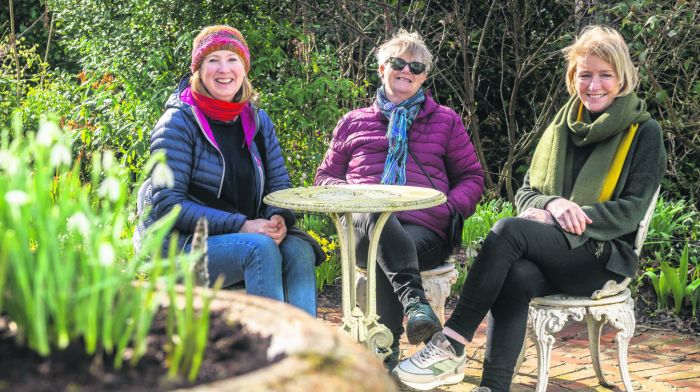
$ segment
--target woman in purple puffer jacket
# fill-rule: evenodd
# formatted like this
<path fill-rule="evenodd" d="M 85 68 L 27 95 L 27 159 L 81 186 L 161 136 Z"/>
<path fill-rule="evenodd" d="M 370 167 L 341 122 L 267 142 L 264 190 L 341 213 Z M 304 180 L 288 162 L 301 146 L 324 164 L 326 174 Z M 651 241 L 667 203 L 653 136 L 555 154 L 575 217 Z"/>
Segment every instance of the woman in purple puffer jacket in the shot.
<path fill-rule="evenodd" d="M 432 64 L 432 56 L 419 34 L 401 30 L 377 50 L 378 71 L 383 83 L 372 106 L 352 111 L 342 118 L 335 129 L 329 149 L 316 174 L 315 183 L 319 185 L 352 184 L 391 184 L 436 188 L 447 195 L 447 203 L 432 208 L 394 213 L 386 223 L 380 239 L 377 260 L 380 269 L 377 273 L 377 307 L 380 319 L 394 334 L 392 353 L 384 362 L 389 369 L 397 363 L 399 352 L 398 345 L 403 329 L 403 314 L 408 316 L 406 331 L 408 339 L 413 345 L 427 340 L 442 327 L 426 299 L 419 272 L 437 267 L 450 253 L 446 240 L 446 233 L 453 210 L 467 217 L 472 214 L 483 192 L 483 173 L 474 148 L 458 114 L 454 110 L 436 103 L 422 88 Z M 360 258 L 367 253 L 369 236 L 379 214 L 352 214 L 357 239 L 356 253 Z"/>

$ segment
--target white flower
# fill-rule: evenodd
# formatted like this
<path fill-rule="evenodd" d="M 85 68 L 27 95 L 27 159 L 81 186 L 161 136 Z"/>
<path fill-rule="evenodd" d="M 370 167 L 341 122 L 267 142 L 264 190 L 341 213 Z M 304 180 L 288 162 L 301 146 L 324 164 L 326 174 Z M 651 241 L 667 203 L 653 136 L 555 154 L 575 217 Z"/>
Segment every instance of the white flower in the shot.
<path fill-rule="evenodd" d="M 59 137 L 60 133 L 60 129 L 57 124 L 51 121 L 42 118 L 40 122 L 40 126 L 36 138 L 36 142 L 40 145 L 45 146 L 49 146 Z"/>
<path fill-rule="evenodd" d="M 20 160 L 12 154 L 6 151 L 0 151 L 0 168 L 6 171 L 8 175 L 12 176 L 16 174 L 19 168 Z"/>
<path fill-rule="evenodd" d="M 98 195 L 111 201 L 114 202 L 118 201 L 121 195 L 121 184 L 116 178 L 112 177 L 107 177 L 102 183 L 98 191 Z"/>
<path fill-rule="evenodd" d="M 67 227 L 69 231 L 75 231 L 82 234 L 86 236 L 90 231 L 90 222 L 87 216 L 82 212 L 80 211 L 75 213 L 70 217 L 68 218 L 67 223 Z"/>
<path fill-rule="evenodd" d="M 110 150 L 105 150 L 102 155 L 102 162 L 103 170 L 108 171 L 113 167 L 114 157 L 114 153 Z"/>
<path fill-rule="evenodd" d="M 72 162 L 72 158 L 70 150 L 64 145 L 58 142 L 52 149 L 50 153 L 50 162 L 52 166 L 57 166 L 68 165 Z"/>
<path fill-rule="evenodd" d="M 153 187 L 161 187 L 172 188 L 174 185 L 174 175 L 172 171 L 167 164 L 166 164 L 160 162 L 154 167 L 151 178 Z"/>
<path fill-rule="evenodd" d="M 110 266 L 114 264 L 115 257 L 115 253 L 113 248 L 111 244 L 106 242 L 104 242 L 99 245 L 98 251 L 99 263 L 106 267 Z"/>
<path fill-rule="evenodd" d="M 14 207 L 21 207 L 29 202 L 29 195 L 23 191 L 19 190 L 11 190 L 5 194 L 5 199 L 7 203 Z"/>

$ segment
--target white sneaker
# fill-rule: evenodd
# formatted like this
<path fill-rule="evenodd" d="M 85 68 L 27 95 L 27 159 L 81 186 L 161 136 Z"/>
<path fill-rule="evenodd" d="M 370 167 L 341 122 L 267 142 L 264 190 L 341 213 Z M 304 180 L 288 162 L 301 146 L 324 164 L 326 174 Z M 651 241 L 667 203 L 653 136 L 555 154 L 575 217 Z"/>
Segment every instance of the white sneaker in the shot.
<path fill-rule="evenodd" d="M 398 366 L 393 370 L 393 374 L 404 384 L 412 388 L 419 390 L 430 390 L 439 386 L 460 383 L 464 377 L 464 369 L 466 362 L 466 352 L 461 356 L 457 356 L 453 348 L 442 332 L 437 332 L 433 336 L 430 342 L 428 342 L 424 348 L 412 356 L 400 362 Z"/>

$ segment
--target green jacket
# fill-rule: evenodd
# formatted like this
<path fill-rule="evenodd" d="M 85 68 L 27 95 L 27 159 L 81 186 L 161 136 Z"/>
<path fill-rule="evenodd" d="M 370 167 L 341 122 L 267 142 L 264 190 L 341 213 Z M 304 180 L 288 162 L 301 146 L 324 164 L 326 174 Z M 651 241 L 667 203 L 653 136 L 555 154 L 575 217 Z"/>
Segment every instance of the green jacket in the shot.
<path fill-rule="evenodd" d="M 640 124 L 626 159 L 617 185 L 610 201 L 581 207 L 593 222 L 580 236 L 564 232 L 571 249 L 582 245 L 589 240 L 606 241 L 611 243 L 612 252 L 606 266 L 608 270 L 627 277 L 633 277 L 637 271 L 639 260 L 633 250 L 633 246 L 639 222 L 642 220 L 665 171 L 666 155 L 660 126 L 653 118 Z M 530 187 L 528 172 L 525 176 L 523 185 L 518 191 L 515 197 L 516 206 L 520 212 L 530 207 L 544 209 L 548 202 L 559 197 L 568 198 L 571 192 L 571 183 L 561 196 L 547 196 Z"/>

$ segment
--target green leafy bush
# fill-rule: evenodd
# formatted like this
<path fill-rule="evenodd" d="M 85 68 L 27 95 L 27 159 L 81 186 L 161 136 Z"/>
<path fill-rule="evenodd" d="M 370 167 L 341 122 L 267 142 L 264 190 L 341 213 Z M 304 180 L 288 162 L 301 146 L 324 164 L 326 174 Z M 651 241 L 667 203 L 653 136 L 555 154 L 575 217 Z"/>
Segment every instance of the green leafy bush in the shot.
<path fill-rule="evenodd" d="M 464 225 L 462 235 L 462 245 L 473 251 L 478 251 L 483 241 L 493 225 L 499 220 L 506 217 L 511 217 L 516 215 L 515 207 L 508 201 L 504 199 L 493 199 L 478 204 L 473 215 L 466 219 Z"/>
<path fill-rule="evenodd" d="M 659 197 L 650 223 L 648 232 L 644 247 L 645 253 L 667 252 L 678 242 L 685 242 L 689 240 L 697 240 L 700 236 L 700 226 L 698 222 L 700 215 L 693 205 L 685 200 L 681 199 L 674 201 L 669 201 L 662 197 Z"/>
<path fill-rule="evenodd" d="M 516 215 L 515 207 L 508 201 L 504 199 L 492 199 L 478 204 L 473 215 L 466 219 L 464 225 L 462 235 L 462 243 L 463 247 L 466 251 L 466 258 L 464 262 L 456 264 L 458 275 L 457 281 L 452 286 L 451 293 L 456 294 L 460 292 L 463 285 L 466 280 L 469 268 L 479 250 L 481 245 L 495 223 L 502 218 L 511 217 Z"/>

